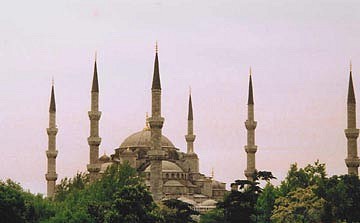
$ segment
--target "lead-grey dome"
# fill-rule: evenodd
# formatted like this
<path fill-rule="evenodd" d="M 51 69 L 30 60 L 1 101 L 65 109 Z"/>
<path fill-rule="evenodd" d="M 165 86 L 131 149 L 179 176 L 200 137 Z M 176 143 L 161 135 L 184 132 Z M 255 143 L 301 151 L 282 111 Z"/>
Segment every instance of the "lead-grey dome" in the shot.
<path fill-rule="evenodd" d="M 121 143 L 120 148 L 127 148 L 142 147 L 146 147 L 150 148 L 151 146 L 151 133 L 150 129 L 144 129 L 144 130 L 137 132 L 133 134 L 128 137 Z M 163 135 L 162 134 L 161 143 L 162 147 L 168 147 L 175 148 L 175 147 L 171 141 L 166 137 Z"/>

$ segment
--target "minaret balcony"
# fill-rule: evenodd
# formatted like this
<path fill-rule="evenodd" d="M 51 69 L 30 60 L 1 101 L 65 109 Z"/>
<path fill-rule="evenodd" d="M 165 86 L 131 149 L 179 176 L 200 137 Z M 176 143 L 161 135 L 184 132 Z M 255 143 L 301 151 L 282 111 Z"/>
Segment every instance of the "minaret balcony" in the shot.
<path fill-rule="evenodd" d="M 257 122 L 252 120 L 246 120 L 245 123 L 246 129 L 249 130 L 254 130 L 256 128 L 257 124 Z"/>
<path fill-rule="evenodd" d="M 47 129 L 47 134 L 50 135 L 56 135 L 58 131 L 58 128 L 52 127 L 48 128 Z"/>
<path fill-rule="evenodd" d="M 56 150 L 47 150 L 46 152 L 47 158 L 56 158 L 58 154 L 58 151 Z"/>
<path fill-rule="evenodd" d="M 88 144 L 91 146 L 99 146 L 101 142 L 101 138 L 99 137 L 93 137 L 89 136 L 87 140 L 88 140 Z"/>
<path fill-rule="evenodd" d="M 161 128 L 163 127 L 164 119 L 163 117 L 149 117 L 148 120 L 149 124 L 151 128 Z"/>
<path fill-rule="evenodd" d="M 247 145 L 244 147 L 246 152 L 249 153 L 256 153 L 257 149 L 257 146 L 255 145 Z"/>
<path fill-rule="evenodd" d="M 196 135 L 185 135 L 185 138 L 187 142 L 191 142 L 195 141 Z"/>
<path fill-rule="evenodd" d="M 358 138 L 359 134 L 359 129 L 345 129 L 344 131 L 347 138 L 354 138 L 352 139 L 356 138 L 354 139 Z"/>
<path fill-rule="evenodd" d="M 100 120 L 101 114 L 101 112 L 99 111 L 89 111 L 88 114 L 90 120 L 94 120 L 96 121 Z"/>
<path fill-rule="evenodd" d="M 360 163 L 360 161 L 358 157 L 349 157 L 345 159 L 346 166 L 349 167 L 359 167 Z"/>
<path fill-rule="evenodd" d="M 45 174 L 45 177 L 47 181 L 56 181 L 58 177 L 58 175 L 54 172 L 49 172 Z"/>

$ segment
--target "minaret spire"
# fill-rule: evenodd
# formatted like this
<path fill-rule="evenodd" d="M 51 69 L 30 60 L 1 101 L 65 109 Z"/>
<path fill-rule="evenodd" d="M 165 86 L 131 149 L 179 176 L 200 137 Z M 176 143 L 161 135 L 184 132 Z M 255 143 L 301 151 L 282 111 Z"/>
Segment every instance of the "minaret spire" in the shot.
<path fill-rule="evenodd" d="M 196 136 L 193 132 L 193 113 L 192 102 L 191 87 L 189 91 L 188 113 L 188 117 L 187 134 L 185 137 L 187 144 L 187 153 L 184 155 L 185 159 L 185 166 L 189 171 L 193 178 L 196 178 L 198 173 L 199 173 L 199 160 L 197 155 L 194 151 L 194 143 Z"/>
<path fill-rule="evenodd" d="M 253 95 L 252 74 L 251 69 L 250 67 L 249 76 L 249 84 L 248 105 L 248 117 L 245 123 L 245 124 L 247 131 L 247 145 L 245 146 L 245 150 L 247 154 L 247 167 L 244 173 L 248 180 L 252 181 L 253 179 L 253 175 L 256 171 L 255 164 L 255 154 L 257 150 L 257 146 L 255 144 L 255 129 L 257 125 L 257 123 L 254 119 L 254 104 Z"/>
<path fill-rule="evenodd" d="M 90 121 L 90 135 L 88 138 L 88 142 L 90 149 L 90 160 L 87 166 L 87 170 L 89 171 L 90 175 L 90 181 L 92 182 L 98 178 L 98 174 L 100 170 L 100 163 L 98 162 L 99 156 L 99 146 L 101 142 L 101 138 L 99 136 L 99 121 L 101 116 L 101 112 L 99 110 L 99 88 L 98 84 L 97 61 L 97 57 L 95 53 L 94 71 L 91 92 L 91 109 L 88 114 Z"/>
<path fill-rule="evenodd" d="M 148 119 L 151 131 L 151 137 L 152 147 L 148 153 L 151 165 L 150 170 L 150 190 L 152 194 L 155 201 L 159 201 L 162 199 L 163 195 L 162 167 L 162 161 L 165 156 L 165 152 L 162 148 L 161 143 L 162 134 L 162 130 L 164 119 L 161 115 L 161 89 L 159 69 L 158 54 L 158 48 L 156 42 L 156 47 L 153 78 L 151 93 L 152 91 L 152 110 L 151 117 Z"/>
<path fill-rule="evenodd" d="M 158 53 L 158 45 L 156 41 L 155 54 L 154 71 L 153 75 L 152 90 L 158 89 L 156 90 L 161 90 L 160 76 L 159 71 Z"/>
<path fill-rule="evenodd" d="M 346 165 L 348 168 L 348 174 L 351 174 L 358 175 L 358 169 L 360 162 L 358 157 L 357 148 L 357 139 L 359 135 L 359 129 L 356 128 L 356 102 L 353 84 L 352 75 L 352 65 L 350 60 L 350 65 L 349 84 L 348 88 L 347 109 L 347 129 L 345 129 L 345 133 L 347 140 L 347 157 L 345 160 Z"/>
<path fill-rule="evenodd" d="M 48 161 L 47 168 L 47 172 L 45 175 L 45 177 L 47 181 L 47 196 L 51 198 L 53 197 L 55 193 L 55 189 L 56 181 L 58 176 L 56 172 L 56 159 L 58 152 L 56 149 L 56 137 L 58 130 L 57 126 L 56 125 L 56 109 L 55 100 L 54 83 L 52 83 L 51 92 L 50 104 L 49 109 L 49 127 L 47 128 L 48 140 L 48 149 L 46 152 L 47 157 Z"/>
<path fill-rule="evenodd" d="M 185 138 L 187 142 L 187 153 L 190 154 L 194 153 L 194 146 L 193 144 L 196 137 L 193 133 L 193 113 L 192 102 L 191 89 L 189 93 L 188 111 L 188 123 L 187 134 L 185 137 Z"/>

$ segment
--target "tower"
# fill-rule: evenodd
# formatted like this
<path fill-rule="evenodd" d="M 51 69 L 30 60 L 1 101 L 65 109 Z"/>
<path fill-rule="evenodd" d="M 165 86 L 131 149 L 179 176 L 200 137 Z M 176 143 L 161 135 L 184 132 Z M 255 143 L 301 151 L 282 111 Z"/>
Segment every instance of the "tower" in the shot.
<path fill-rule="evenodd" d="M 158 48 L 156 43 L 156 52 L 155 57 L 153 78 L 151 92 L 152 90 L 152 113 L 148 120 L 150 126 L 151 132 L 151 143 L 152 147 L 148 153 L 151 165 L 150 170 L 150 190 L 152 194 L 155 201 L 159 201 L 162 199 L 163 195 L 162 167 L 162 161 L 165 157 L 165 153 L 162 149 L 161 144 L 162 130 L 164 119 L 161 115 L 161 87 L 159 70 L 158 53 Z"/>
<path fill-rule="evenodd" d="M 194 142 L 196 137 L 197 136 L 193 134 L 193 115 L 192 100 L 191 91 L 189 94 L 188 114 L 188 118 L 187 135 L 185 137 L 187 144 L 187 152 L 185 155 L 186 162 L 188 166 L 188 170 L 192 173 L 199 173 L 199 162 L 197 154 L 194 151 Z"/>
<path fill-rule="evenodd" d="M 257 125 L 257 123 L 254 119 L 254 104 L 253 95 L 252 76 L 251 69 L 250 67 L 249 78 L 248 100 L 248 117 L 246 121 L 245 120 L 245 124 L 247 131 L 247 145 L 245 146 L 245 150 L 247 154 L 247 167 L 244 173 L 248 180 L 253 181 L 253 175 L 256 171 L 255 164 L 255 154 L 257 150 L 257 146 L 255 144 L 255 129 Z"/>
<path fill-rule="evenodd" d="M 47 167 L 47 172 L 45 175 L 45 177 L 47 181 L 47 195 L 50 199 L 54 196 L 55 192 L 55 186 L 57 178 L 58 177 L 56 171 L 56 159 L 58 152 L 56 149 L 56 137 L 58 130 L 56 126 L 56 106 L 55 101 L 54 84 L 52 84 L 51 93 L 50 105 L 49 110 L 49 127 L 47 128 L 48 140 L 48 149 L 46 152 L 48 162 Z"/>
<path fill-rule="evenodd" d="M 360 161 L 359 160 L 357 153 L 357 139 L 359 135 L 359 129 L 356 128 L 356 102 L 353 85 L 352 74 L 352 66 L 350 61 L 350 71 L 348 91 L 347 106 L 347 129 L 345 129 L 345 133 L 347 140 L 347 157 L 345 160 L 346 165 L 348 168 L 348 174 L 353 174 L 358 175 L 358 169 Z"/>
<path fill-rule="evenodd" d="M 98 161 L 99 155 L 99 146 L 101 142 L 101 138 L 99 136 L 99 121 L 101 116 L 101 112 L 99 110 L 99 88 L 98 83 L 97 64 L 96 57 L 95 56 L 93 79 L 91 93 L 91 109 L 88 114 L 90 121 L 90 135 L 88 138 L 88 142 L 90 149 L 90 161 L 88 165 L 87 164 L 87 169 L 90 174 L 90 181 L 92 182 L 98 178 L 99 173 L 100 169 L 100 165 Z"/>

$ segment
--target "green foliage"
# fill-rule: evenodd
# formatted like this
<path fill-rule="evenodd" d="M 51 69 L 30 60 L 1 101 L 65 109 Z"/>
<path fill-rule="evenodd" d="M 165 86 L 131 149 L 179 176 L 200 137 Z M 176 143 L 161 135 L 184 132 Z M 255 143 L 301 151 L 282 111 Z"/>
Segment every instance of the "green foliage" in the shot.
<path fill-rule="evenodd" d="M 304 168 L 298 168 L 296 163 L 291 165 L 290 169 L 288 172 L 286 179 L 281 183 L 280 187 L 280 191 L 282 196 L 286 196 L 286 194 L 297 189 L 298 188 L 306 188 L 310 186 L 316 185 L 320 186 L 324 183 L 323 182 L 326 177 L 326 171 L 325 164 L 321 164 L 318 159 L 314 164 L 314 165 L 309 164 Z"/>
<path fill-rule="evenodd" d="M 264 188 L 263 189 L 257 200 L 256 209 L 257 215 L 258 213 L 257 222 L 270 222 L 270 218 L 272 214 L 272 210 L 273 211 L 276 198 L 279 196 L 279 190 L 270 183 L 268 182 Z"/>
<path fill-rule="evenodd" d="M 143 182 L 143 178 L 138 177 L 136 170 L 127 165 L 116 165 L 114 164 L 103 174 L 101 179 L 91 184 L 88 183 L 88 177 L 83 174 L 78 174 L 72 179 L 67 179 L 63 180 L 58 188 L 59 193 L 55 198 L 57 210 L 55 215 L 46 222 L 53 222 L 57 223 L 64 222 L 114 222 L 149 222 L 149 223 L 162 221 L 162 217 L 158 213 L 158 209 L 146 187 Z"/>
<path fill-rule="evenodd" d="M 0 180 L 0 214 L 2 222 L 12 222 L 16 223 L 18 222 L 29 223 L 38 222 L 49 217 L 54 214 L 53 205 L 49 201 L 45 199 L 40 195 L 34 195 L 28 192 L 23 191 L 20 185 L 8 179 L 4 182 Z"/>
<path fill-rule="evenodd" d="M 60 184 L 56 186 L 55 202 L 56 201 L 64 201 L 67 196 L 72 193 L 76 193 L 74 192 L 77 191 L 84 189 L 85 187 L 89 182 L 89 178 L 87 174 L 83 173 L 77 173 L 75 177 L 73 178 L 67 178 L 67 177 L 61 180 Z"/>
<path fill-rule="evenodd" d="M 176 199 L 171 199 L 163 201 L 164 207 L 162 207 L 162 212 L 164 216 L 165 220 L 166 223 L 190 223 L 197 222 L 192 219 L 192 215 L 196 215 L 200 214 L 197 211 L 193 210 L 193 205 L 186 203 Z"/>
<path fill-rule="evenodd" d="M 317 186 L 309 186 L 304 189 L 299 187 L 296 190 L 289 192 L 287 196 L 277 198 L 275 202 L 275 208 L 271 217 L 271 220 L 277 223 L 290 222 L 296 223 L 307 222 L 320 222 L 321 213 L 323 209 L 323 205 L 325 201 L 317 196 L 314 192 Z"/>
<path fill-rule="evenodd" d="M 271 172 L 264 171 L 260 171 L 255 173 L 253 177 L 254 181 L 242 180 L 236 180 L 232 186 L 236 185 L 238 188 L 238 190 L 233 190 L 227 195 L 225 197 L 223 202 L 219 203 L 219 208 L 222 208 L 224 211 L 224 218 L 225 222 L 235 223 L 238 222 L 252 222 L 256 221 L 257 215 L 256 210 L 256 206 L 258 198 L 262 191 L 262 190 L 259 186 L 259 180 L 264 180 L 268 181 L 275 178 Z"/>
<path fill-rule="evenodd" d="M 200 223 L 221 223 L 225 222 L 224 217 L 224 210 L 220 208 L 216 208 L 202 215 L 201 215 L 200 219 Z"/>
<path fill-rule="evenodd" d="M 324 185 L 322 189 L 318 191 L 319 195 L 326 201 L 322 218 L 323 222 L 334 222 L 334 220 L 338 220 L 348 222 L 360 222 L 360 212 L 357 210 L 360 210 L 360 181 L 358 177 L 354 175 L 344 175 L 340 176 L 334 176 L 330 178 L 325 180 Z"/>

